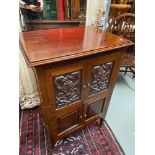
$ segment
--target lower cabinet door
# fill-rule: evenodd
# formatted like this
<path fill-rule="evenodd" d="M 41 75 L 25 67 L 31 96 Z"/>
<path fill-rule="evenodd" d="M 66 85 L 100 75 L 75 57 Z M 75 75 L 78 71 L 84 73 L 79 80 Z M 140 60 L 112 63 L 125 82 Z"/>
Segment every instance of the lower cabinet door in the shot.
<path fill-rule="evenodd" d="M 105 101 L 105 99 L 101 99 L 101 100 L 96 101 L 85 105 L 85 109 L 84 114 L 86 123 L 88 121 L 89 121 L 93 120 L 97 118 L 99 117 L 97 116 L 101 116 L 99 115 L 103 112 Z"/>
<path fill-rule="evenodd" d="M 104 105 L 104 99 L 97 101 L 88 105 L 87 106 L 87 111 L 86 118 L 89 119 L 96 116 L 96 115 L 100 115 L 98 114 L 102 113 Z"/>
<path fill-rule="evenodd" d="M 68 132 L 77 127 L 78 125 L 79 127 L 80 121 L 80 109 L 75 110 L 77 111 L 73 111 L 67 114 L 63 115 L 62 116 L 57 118 L 57 124 L 58 130 L 58 134 L 62 134 L 66 132 Z"/>
<path fill-rule="evenodd" d="M 62 137 L 70 133 L 77 128 L 77 127 L 82 125 L 83 117 L 82 118 L 83 110 L 83 105 L 81 101 L 77 101 L 72 104 L 70 104 L 66 106 L 56 109 L 55 108 L 55 113 L 57 125 L 57 133 L 58 137 Z"/>

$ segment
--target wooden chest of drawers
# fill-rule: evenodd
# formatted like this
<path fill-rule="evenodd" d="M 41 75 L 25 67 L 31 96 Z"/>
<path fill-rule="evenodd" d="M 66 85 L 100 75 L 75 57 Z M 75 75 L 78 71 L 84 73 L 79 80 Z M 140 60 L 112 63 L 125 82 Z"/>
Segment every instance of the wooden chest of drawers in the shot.
<path fill-rule="evenodd" d="M 20 33 L 20 45 L 28 65 L 33 68 L 36 74 L 38 86 L 42 103 L 41 106 L 45 122 L 51 140 L 52 148 L 58 139 L 59 140 L 65 136 L 85 126 L 98 118 L 102 118 L 100 122 L 105 118 L 114 86 L 116 78 L 118 74 L 122 55 L 126 48 L 128 46 L 132 44 L 131 42 L 118 36 L 108 33 L 91 26 L 86 27 L 81 27 L 65 28 L 49 30 L 43 30 Z"/>

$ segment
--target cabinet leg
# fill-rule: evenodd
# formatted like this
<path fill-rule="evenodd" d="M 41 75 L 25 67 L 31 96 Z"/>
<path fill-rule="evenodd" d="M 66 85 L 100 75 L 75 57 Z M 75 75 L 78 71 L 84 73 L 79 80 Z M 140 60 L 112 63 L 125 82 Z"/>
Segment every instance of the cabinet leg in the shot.
<path fill-rule="evenodd" d="M 55 146 L 54 143 L 51 143 L 51 146 L 52 150 L 53 150 Z"/>
<path fill-rule="evenodd" d="M 55 148 L 55 144 L 53 140 L 51 139 L 50 138 L 50 143 L 52 150 Z"/>
<path fill-rule="evenodd" d="M 103 118 L 100 118 L 100 124 L 98 125 L 102 125 L 103 123 Z"/>
<path fill-rule="evenodd" d="M 125 70 L 124 74 L 125 76 L 128 70 L 128 67 L 126 67 Z"/>

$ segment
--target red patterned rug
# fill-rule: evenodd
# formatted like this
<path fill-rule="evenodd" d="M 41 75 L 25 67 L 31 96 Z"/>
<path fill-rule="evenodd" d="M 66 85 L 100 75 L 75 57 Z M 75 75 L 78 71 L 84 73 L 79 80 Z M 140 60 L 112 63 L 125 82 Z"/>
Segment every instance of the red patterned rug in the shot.
<path fill-rule="evenodd" d="M 70 135 L 64 139 L 58 142 L 57 143 L 54 150 L 51 150 L 51 149 L 47 133 L 44 127 L 44 123 L 41 116 L 39 107 L 28 110 L 23 110 L 21 114 L 20 131 L 20 155 L 125 155 L 123 151 L 117 141 L 114 135 L 105 120 L 102 125 L 103 126 L 98 126 L 96 122 L 83 129 L 77 132 Z"/>

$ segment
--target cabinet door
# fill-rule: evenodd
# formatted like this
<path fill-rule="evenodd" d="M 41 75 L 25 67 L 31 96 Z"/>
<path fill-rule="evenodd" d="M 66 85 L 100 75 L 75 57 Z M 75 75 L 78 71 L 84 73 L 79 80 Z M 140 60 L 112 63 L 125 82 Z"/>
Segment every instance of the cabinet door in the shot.
<path fill-rule="evenodd" d="M 120 52 L 116 52 L 118 53 L 105 55 L 98 57 L 97 57 L 90 61 L 88 67 L 88 72 L 86 88 L 86 95 L 87 97 L 85 101 L 85 105 L 84 114 L 86 121 L 88 121 L 95 118 L 96 116 L 100 116 L 103 117 L 105 109 L 107 109 L 107 105 L 109 101 L 109 98 L 111 95 L 113 88 L 119 69 L 120 64 L 121 54 Z"/>
<path fill-rule="evenodd" d="M 82 87 L 83 83 L 83 78 L 84 70 L 83 63 L 79 63 L 67 64 L 67 61 L 66 63 L 58 65 L 60 64 L 53 65 L 49 71 L 48 70 L 48 75 L 50 83 L 48 85 L 48 92 L 50 92 L 49 96 L 51 96 L 50 101 L 51 103 L 48 105 L 52 106 L 53 112 L 51 111 L 51 121 L 56 120 L 56 124 L 57 132 L 58 137 L 69 133 L 77 127 L 81 125 L 82 124 L 83 104 L 83 91 Z"/>

